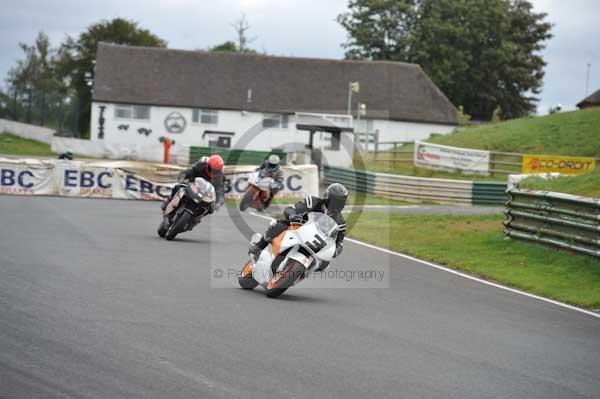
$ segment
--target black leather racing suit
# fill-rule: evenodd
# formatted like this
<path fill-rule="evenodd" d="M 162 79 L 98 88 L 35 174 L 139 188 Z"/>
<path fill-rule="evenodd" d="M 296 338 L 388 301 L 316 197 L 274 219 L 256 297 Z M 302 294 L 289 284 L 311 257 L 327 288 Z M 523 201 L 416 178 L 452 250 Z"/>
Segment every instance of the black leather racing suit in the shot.
<path fill-rule="evenodd" d="M 178 181 L 186 180 L 191 181 L 198 177 L 203 178 L 211 183 L 215 189 L 217 208 L 222 206 L 224 202 L 224 175 L 222 171 L 210 171 L 207 161 L 209 157 L 203 157 L 188 169 L 181 171 L 178 176 Z M 177 191 L 180 185 L 175 185 L 173 188 L 169 199 L 163 202 L 163 210 L 165 209 L 166 205 Z M 212 214 L 214 206 L 208 211 Z"/>

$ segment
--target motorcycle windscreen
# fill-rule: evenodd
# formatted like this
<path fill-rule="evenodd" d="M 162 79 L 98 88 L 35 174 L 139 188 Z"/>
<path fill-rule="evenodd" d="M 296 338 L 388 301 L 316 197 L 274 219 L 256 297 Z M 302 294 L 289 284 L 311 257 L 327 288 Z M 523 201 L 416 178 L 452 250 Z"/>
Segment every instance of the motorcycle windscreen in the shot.
<path fill-rule="evenodd" d="M 325 214 L 321 213 L 315 213 L 315 223 L 318 231 L 325 236 L 332 237 L 336 234 L 338 230 L 338 226 L 336 222 L 329 216 Z"/>
<path fill-rule="evenodd" d="M 196 178 L 194 182 L 196 191 L 204 202 L 210 203 L 215 201 L 216 197 L 214 186 L 209 182 L 202 178 Z"/>

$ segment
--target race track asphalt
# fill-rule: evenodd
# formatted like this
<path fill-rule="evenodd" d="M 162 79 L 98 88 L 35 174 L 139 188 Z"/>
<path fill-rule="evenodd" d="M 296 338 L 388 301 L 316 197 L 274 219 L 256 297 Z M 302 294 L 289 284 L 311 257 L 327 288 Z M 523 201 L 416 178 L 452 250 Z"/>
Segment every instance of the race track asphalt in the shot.
<path fill-rule="evenodd" d="M 245 291 L 237 287 L 234 279 L 217 281 L 210 276 L 216 268 L 238 268 L 246 261 L 246 240 L 232 221 L 246 220 L 256 230 L 264 229 L 268 221 L 249 215 L 234 219 L 222 211 L 171 243 L 156 237 L 155 229 L 159 219 L 158 203 L 132 201 L 0 196 L 0 398 L 463 398 L 600 398 L 600 319 L 569 309 L 490 286 L 350 242 L 334 265 L 389 270 L 389 288 L 312 289 L 298 285 L 276 300 L 266 298 L 260 290 Z"/>

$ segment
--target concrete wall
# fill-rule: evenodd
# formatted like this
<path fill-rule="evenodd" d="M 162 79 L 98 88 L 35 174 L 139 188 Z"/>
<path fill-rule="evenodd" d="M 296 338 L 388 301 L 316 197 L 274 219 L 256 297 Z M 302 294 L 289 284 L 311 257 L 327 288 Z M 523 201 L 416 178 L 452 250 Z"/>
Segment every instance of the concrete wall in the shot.
<path fill-rule="evenodd" d="M 55 131 L 55 130 L 48 128 L 4 119 L 0 119 L 0 133 L 5 132 L 24 138 L 41 141 L 45 143 L 50 144 Z"/>

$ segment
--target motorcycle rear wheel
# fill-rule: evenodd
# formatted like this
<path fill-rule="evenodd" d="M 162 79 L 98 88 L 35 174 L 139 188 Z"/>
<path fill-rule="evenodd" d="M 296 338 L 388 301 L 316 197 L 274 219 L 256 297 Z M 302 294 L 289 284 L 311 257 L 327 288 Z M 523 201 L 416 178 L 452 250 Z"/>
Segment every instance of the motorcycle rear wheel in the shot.
<path fill-rule="evenodd" d="M 189 212 L 182 212 L 182 214 L 176 219 L 172 225 L 165 234 L 165 238 L 168 240 L 172 240 L 180 233 L 185 230 L 188 223 L 192 216 Z"/>
<path fill-rule="evenodd" d="M 293 259 L 288 259 L 288 262 L 283 271 L 274 276 L 273 276 L 266 289 L 266 296 L 270 298 L 277 298 L 287 290 L 298 279 L 301 274 L 302 276 L 307 269 L 300 263 Z"/>

